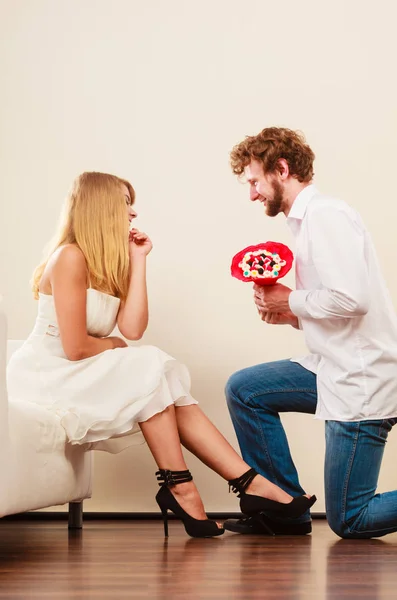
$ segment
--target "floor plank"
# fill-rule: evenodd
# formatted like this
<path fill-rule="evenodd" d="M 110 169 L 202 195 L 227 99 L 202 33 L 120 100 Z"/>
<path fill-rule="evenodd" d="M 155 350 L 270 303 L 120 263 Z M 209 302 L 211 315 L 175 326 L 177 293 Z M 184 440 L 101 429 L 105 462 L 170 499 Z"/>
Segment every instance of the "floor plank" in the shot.
<path fill-rule="evenodd" d="M 170 538 L 164 541 L 161 521 L 130 521 L 86 521 L 83 531 L 69 535 L 64 522 L 0 522 L 0 599 L 27 600 L 92 600 L 133 598 L 206 600 L 237 599 L 340 600 L 350 599 L 377 600 L 397 598 L 397 533 L 379 540 L 352 541 L 338 539 L 330 530 L 325 521 L 315 521 L 313 535 L 302 537 L 281 537 L 245 536 L 229 533 L 218 539 L 188 539 L 179 521 L 170 522 Z"/>

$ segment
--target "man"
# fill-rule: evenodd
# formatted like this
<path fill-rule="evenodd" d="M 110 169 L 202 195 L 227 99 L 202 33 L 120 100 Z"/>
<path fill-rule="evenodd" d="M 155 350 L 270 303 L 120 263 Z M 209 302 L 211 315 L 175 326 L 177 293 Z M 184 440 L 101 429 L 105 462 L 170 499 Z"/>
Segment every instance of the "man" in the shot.
<path fill-rule="evenodd" d="M 363 538 L 378 537 L 397 530 L 397 491 L 375 494 L 385 443 L 389 432 L 397 421 L 397 320 L 389 294 L 380 272 L 374 248 L 369 235 L 356 211 L 341 200 L 322 195 L 312 183 L 314 154 L 300 134 L 284 128 L 267 128 L 257 135 L 248 137 L 232 149 L 231 166 L 236 176 L 244 175 L 250 187 L 250 200 L 263 203 L 266 215 L 273 217 L 283 212 L 296 240 L 295 266 L 296 270 L 296 291 L 280 283 L 270 286 L 254 286 L 254 300 L 263 321 L 270 324 L 288 324 L 303 330 L 310 355 L 295 361 L 285 360 L 259 365 L 238 371 L 229 379 L 226 390 L 228 405 L 244 459 L 258 471 L 294 497 L 303 493 L 279 416 L 280 412 L 316 413 L 316 418 L 324 420 L 326 437 L 325 478 L 326 511 L 329 525 L 342 538 Z M 270 529 L 276 534 L 306 534 L 311 532 L 310 513 L 293 522 L 277 520 L 269 514 L 262 521 L 249 518 L 225 522 L 226 529 L 243 533 L 265 533 Z"/>

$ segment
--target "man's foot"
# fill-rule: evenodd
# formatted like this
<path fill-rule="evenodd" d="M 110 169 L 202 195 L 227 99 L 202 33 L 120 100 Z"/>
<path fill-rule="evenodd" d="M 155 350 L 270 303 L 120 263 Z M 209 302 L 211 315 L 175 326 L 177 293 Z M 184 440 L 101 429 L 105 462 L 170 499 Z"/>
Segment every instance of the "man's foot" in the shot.
<path fill-rule="evenodd" d="M 261 535 L 306 535 L 312 532 L 312 527 L 311 521 L 300 523 L 295 523 L 277 522 L 263 515 L 256 515 L 252 517 L 246 517 L 244 516 L 238 520 L 229 519 L 224 522 L 224 526 L 225 530 L 242 534 Z"/>

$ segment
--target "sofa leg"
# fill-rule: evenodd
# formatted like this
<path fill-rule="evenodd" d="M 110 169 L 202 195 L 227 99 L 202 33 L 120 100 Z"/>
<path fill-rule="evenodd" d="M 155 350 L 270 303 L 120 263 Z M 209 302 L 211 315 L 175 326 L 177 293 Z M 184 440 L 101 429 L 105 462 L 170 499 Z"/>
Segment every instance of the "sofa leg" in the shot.
<path fill-rule="evenodd" d="M 83 502 L 69 502 L 68 525 L 68 529 L 82 529 L 83 525 Z"/>

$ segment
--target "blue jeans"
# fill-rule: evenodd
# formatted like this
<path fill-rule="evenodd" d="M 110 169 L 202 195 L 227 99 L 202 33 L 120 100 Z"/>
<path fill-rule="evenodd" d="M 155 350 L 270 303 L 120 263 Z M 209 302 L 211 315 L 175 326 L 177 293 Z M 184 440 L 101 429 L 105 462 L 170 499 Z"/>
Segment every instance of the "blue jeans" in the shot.
<path fill-rule="evenodd" d="M 244 460 L 252 467 L 294 497 L 305 493 L 299 482 L 298 474 L 292 459 L 286 435 L 278 413 L 286 412 L 315 413 L 317 401 L 316 375 L 288 359 L 250 367 L 237 372 L 230 377 L 226 387 L 226 395 L 230 413 Z M 375 493 L 386 440 L 390 431 L 397 419 L 383 419 L 353 422 L 326 421 L 325 491 L 327 520 L 332 530 L 342 538 L 362 538 L 379 537 L 397 530 L 397 491 L 380 494 Z M 293 522 L 304 522 L 310 520 L 309 512 Z"/>

